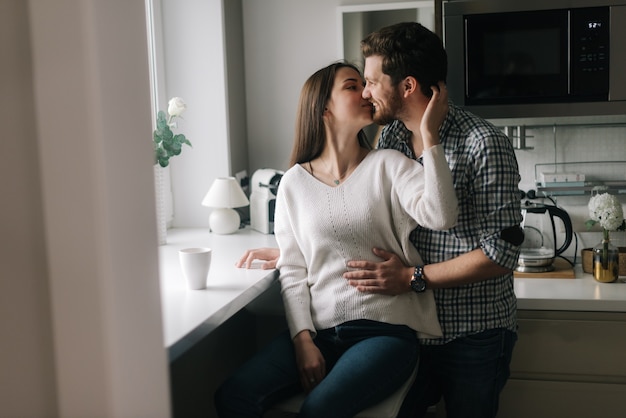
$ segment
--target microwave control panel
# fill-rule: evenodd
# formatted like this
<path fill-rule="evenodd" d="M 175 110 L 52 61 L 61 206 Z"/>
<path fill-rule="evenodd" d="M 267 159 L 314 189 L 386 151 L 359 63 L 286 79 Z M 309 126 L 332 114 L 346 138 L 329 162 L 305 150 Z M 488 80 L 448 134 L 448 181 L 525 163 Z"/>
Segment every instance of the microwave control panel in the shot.
<path fill-rule="evenodd" d="M 571 41 L 571 95 L 576 96 L 599 96 L 606 99 L 609 89 L 610 17 L 610 7 L 597 7 L 593 8 L 570 9 Z"/>

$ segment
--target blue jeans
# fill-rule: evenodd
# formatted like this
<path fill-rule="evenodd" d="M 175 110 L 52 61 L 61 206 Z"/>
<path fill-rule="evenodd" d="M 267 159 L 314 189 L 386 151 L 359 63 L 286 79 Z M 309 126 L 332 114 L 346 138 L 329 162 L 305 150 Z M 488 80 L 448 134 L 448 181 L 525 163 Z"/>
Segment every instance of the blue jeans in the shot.
<path fill-rule="evenodd" d="M 302 406 L 299 416 L 312 418 L 351 417 L 360 411 L 383 400 L 390 395 L 406 381 L 417 364 L 418 344 L 415 331 L 403 325 L 394 325 L 365 320 L 346 322 L 334 328 L 318 331 L 314 341 L 326 360 L 327 375 L 307 396 Z M 220 418 L 236 418 L 259 417 L 275 403 L 302 391 L 297 368 L 293 343 L 287 331 L 273 340 L 233 374 L 215 393 L 215 403 Z"/>
<path fill-rule="evenodd" d="M 412 418 L 425 416 L 428 406 L 436 404 L 443 396 L 447 418 L 488 418 L 495 417 L 497 413 L 499 395 L 510 375 L 509 366 L 517 337 L 516 333 L 502 329 L 493 329 L 454 340 L 444 345 L 420 345 L 420 362 L 416 379 L 405 399 L 399 417 Z"/>

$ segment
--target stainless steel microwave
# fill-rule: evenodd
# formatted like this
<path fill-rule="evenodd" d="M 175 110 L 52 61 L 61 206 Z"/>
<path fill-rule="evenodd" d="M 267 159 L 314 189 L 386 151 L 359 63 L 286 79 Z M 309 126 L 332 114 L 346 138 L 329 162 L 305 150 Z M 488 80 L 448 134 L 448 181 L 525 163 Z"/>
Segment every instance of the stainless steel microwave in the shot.
<path fill-rule="evenodd" d="M 561 116 L 626 115 L 626 0 L 620 0 L 469 0 L 444 2 L 444 42 L 448 55 L 448 85 L 452 101 L 486 118 L 507 118 Z"/>

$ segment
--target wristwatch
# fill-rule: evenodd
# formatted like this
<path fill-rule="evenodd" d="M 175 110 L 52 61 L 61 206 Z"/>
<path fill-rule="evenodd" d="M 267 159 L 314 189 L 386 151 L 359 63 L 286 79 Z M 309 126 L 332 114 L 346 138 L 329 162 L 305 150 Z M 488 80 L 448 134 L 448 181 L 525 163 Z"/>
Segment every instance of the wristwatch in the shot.
<path fill-rule="evenodd" d="M 426 290 L 427 284 L 424 278 L 424 274 L 423 265 L 419 265 L 415 267 L 413 274 L 412 279 L 410 283 L 411 289 L 417 293 L 421 293 Z"/>

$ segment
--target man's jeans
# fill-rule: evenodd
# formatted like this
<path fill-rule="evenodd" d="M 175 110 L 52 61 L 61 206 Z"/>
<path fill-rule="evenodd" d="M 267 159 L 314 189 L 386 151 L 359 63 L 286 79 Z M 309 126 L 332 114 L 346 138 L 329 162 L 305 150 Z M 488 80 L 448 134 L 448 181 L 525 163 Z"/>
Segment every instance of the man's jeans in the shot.
<path fill-rule="evenodd" d="M 509 366 L 517 337 L 516 333 L 501 329 L 495 329 L 457 339 L 443 345 L 420 346 L 420 361 L 416 380 L 406 397 L 399 417 L 406 418 L 424 417 L 428 407 L 435 404 L 443 397 L 448 418 L 491 418 L 497 415 L 499 395 L 510 374 Z"/>
<path fill-rule="evenodd" d="M 300 417 L 352 417 L 358 412 L 381 401 L 390 395 L 408 379 L 417 364 L 418 344 L 415 331 L 405 326 L 385 324 L 373 321 L 360 320 L 348 322 L 333 328 L 319 331 L 314 341 L 325 358 L 327 375 L 308 395 L 300 412 Z M 216 407 L 221 418 L 231 417 L 235 418 L 258 417 L 275 403 L 301 391 L 293 343 L 287 331 L 272 341 L 239 369 L 216 392 Z"/>

